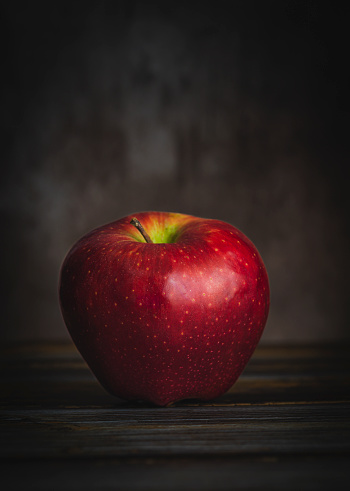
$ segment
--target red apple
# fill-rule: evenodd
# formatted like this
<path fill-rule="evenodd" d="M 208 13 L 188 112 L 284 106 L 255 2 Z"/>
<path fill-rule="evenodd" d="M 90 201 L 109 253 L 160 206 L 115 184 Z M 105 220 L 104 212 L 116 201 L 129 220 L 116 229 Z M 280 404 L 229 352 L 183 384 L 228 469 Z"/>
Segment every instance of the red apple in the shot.
<path fill-rule="evenodd" d="M 209 400 L 226 392 L 240 375 L 251 356 L 260 338 L 267 319 L 269 307 L 269 289 L 267 273 L 258 251 L 245 235 L 228 223 L 181 214 L 158 212 L 143 212 L 123 218 L 92 231 L 79 240 L 71 249 L 62 265 L 59 290 L 62 314 L 73 341 L 100 383 L 111 393 L 126 400 L 145 400 L 163 406 L 179 400 L 191 398 Z"/>

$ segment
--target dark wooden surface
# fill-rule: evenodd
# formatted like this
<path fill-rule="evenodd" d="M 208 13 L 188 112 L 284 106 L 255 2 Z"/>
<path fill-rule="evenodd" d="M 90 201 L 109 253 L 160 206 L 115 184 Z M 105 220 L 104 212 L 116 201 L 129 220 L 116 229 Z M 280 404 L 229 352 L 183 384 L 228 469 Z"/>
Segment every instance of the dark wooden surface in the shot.
<path fill-rule="evenodd" d="M 312 490 L 345 489 L 350 466 L 350 363 L 348 346 L 259 347 L 236 385 L 227 394 L 210 403 L 182 402 L 166 408 L 158 408 L 148 404 L 131 404 L 112 397 L 100 387 L 72 345 L 66 344 L 5 346 L 1 351 L 0 490 L 9 490 L 165 490 Z"/>

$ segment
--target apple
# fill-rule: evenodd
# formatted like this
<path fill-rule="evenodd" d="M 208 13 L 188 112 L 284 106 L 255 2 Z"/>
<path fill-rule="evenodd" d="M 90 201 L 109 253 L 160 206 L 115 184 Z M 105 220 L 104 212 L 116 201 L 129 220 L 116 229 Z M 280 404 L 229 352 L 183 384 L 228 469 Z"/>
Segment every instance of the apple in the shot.
<path fill-rule="evenodd" d="M 62 315 L 73 341 L 95 376 L 107 391 L 125 400 L 143 400 L 162 406 L 184 399 L 210 400 L 223 394 L 234 384 L 252 355 L 265 326 L 269 308 L 269 290 L 268 277 L 262 259 L 252 242 L 235 227 L 222 221 L 166 212 L 141 212 L 118 220 L 96 229 L 81 238 L 68 253 L 61 268 L 59 292 Z"/>

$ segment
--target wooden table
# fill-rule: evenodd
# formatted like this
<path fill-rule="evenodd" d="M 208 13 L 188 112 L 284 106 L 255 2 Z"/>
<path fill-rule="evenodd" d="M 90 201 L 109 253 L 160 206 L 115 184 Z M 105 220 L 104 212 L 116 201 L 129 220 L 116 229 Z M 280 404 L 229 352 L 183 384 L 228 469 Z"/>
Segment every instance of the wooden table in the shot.
<path fill-rule="evenodd" d="M 4 347 L 1 352 L 1 457 L 0 490 L 134 490 L 315 490 L 344 489 L 349 477 L 350 457 L 350 363 L 348 346 L 260 347 L 236 384 L 229 393 L 210 403 L 187 401 L 165 408 L 159 408 L 146 404 L 131 404 L 112 397 L 101 388 L 71 344 L 37 344 Z"/>

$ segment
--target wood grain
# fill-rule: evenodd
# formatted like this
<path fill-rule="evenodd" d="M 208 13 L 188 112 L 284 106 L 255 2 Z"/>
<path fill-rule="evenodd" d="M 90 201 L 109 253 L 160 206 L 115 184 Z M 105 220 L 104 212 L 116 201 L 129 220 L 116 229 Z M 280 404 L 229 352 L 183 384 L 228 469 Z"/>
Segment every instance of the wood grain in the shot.
<path fill-rule="evenodd" d="M 325 489 L 345 483 L 350 454 L 350 364 L 347 346 L 260 347 L 235 386 L 221 398 L 210 402 L 184 401 L 162 409 L 148 404 L 131 404 L 109 395 L 98 384 L 73 346 L 68 343 L 5 346 L 1 351 L 0 375 L 1 441 L 0 448 L 2 489 L 127 489 L 145 490 L 152 489 L 216 489 Z"/>

